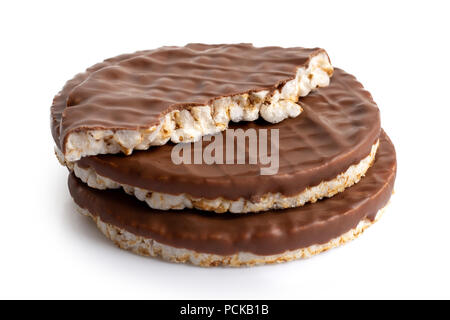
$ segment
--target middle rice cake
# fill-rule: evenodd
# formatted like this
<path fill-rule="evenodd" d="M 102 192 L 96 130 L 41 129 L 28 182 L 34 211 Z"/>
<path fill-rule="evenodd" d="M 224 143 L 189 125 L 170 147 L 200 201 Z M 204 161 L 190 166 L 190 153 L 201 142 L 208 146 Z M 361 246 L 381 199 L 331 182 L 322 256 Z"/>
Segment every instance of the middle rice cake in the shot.
<path fill-rule="evenodd" d="M 161 210 L 193 208 L 221 213 L 225 212 L 242 213 L 297 207 L 324 197 L 330 197 L 358 182 L 372 164 L 379 144 L 380 128 L 379 110 L 370 93 L 351 75 L 336 68 L 329 86 L 315 91 L 299 102 L 304 111 L 299 117 L 272 124 L 262 121 L 242 123 L 231 126 L 227 131 L 193 144 L 169 144 L 147 151 L 137 151 L 130 156 L 118 155 L 102 155 L 86 157 L 76 162 L 67 164 L 74 174 L 91 187 L 99 189 L 121 188 L 145 202 L 152 208 Z"/>

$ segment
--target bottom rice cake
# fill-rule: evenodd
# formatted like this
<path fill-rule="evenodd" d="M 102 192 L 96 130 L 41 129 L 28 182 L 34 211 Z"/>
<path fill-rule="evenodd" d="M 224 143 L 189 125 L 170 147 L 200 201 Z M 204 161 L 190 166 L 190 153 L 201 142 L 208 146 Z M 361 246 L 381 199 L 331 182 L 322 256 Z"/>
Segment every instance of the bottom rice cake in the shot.
<path fill-rule="evenodd" d="M 103 233 L 120 247 L 142 255 L 160 257 L 171 262 L 190 263 L 202 266 L 216 266 L 220 265 L 239 266 L 283 262 L 311 256 L 344 243 L 357 237 L 369 226 L 379 219 L 392 194 L 396 173 L 396 156 L 394 146 L 383 130 L 380 136 L 380 145 L 374 164 L 360 182 L 332 198 L 328 198 L 300 207 L 282 210 L 274 210 L 261 213 L 241 215 L 231 214 L 223 215 L 191 209 L 166 211 L 161 211 L 149 208 L 146 204 L 119 190 L 99 190 L 91 188 L 70 173 L 69 186 L 70 192 L 80 212 L 92 218 Z"/>

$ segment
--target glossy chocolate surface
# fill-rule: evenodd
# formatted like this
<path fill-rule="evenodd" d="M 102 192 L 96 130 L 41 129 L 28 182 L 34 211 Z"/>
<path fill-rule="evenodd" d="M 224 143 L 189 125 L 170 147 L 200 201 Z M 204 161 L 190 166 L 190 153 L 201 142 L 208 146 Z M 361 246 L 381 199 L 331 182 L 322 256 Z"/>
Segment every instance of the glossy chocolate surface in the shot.
<path fill-rule="evenodd" d="M 267 47 L 256 48 L 249 44 L 228 44 L 218 45 L 190 44 L 183 47 L 163 47 L 153 50 L 141 51 L 112 58 L 93 66 L 67 83 L 61 92 L 55 97 L 51 110 L 52 133 L 57 146 L 64 151 L 65 141 L 69 133 L 91 129 L 110 129 L 110 130 L 147 128 L 158 123 L 161 116 L 173 109 L 187 108 L 197 105 L 206 105 L 216 98 L 261 90 L 273 91 L 295 77 L 297 68 L 307 66 L 311 57 L 323 52 L 323 49 Z"/>

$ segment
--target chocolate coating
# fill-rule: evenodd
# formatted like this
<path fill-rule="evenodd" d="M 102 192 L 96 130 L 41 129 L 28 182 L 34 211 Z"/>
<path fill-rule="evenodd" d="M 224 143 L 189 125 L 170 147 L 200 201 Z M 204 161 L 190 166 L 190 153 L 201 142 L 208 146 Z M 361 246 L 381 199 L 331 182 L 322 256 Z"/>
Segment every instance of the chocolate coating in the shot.
<path fill-rule="evenodd" d="M 238 215 L 221 215 L 193 210 L 163 212 L 149 208 L 145 203 L 141 202 L 119 190 L 110 190 L 102 191 L 90 188 L 71 174 L 69 178 L 69 189 L 74 200 L 79 206 L 100 217 L 102 221 L 117 226 L 137 235 L 150 238 L 167 245 L 194 250 L 198 252 L 225 255 L 241 252 L 249 252 L 261 255 L 269 255 L 302 248 L 315 244 L 323 244 L 355 227 L 363 218 L 373 220 L 378 210 L 386 205 L 392 193 L 396 174 L 396 156 L 394 146 L 383 131 L 380 136 L 380 147 L 374 164 L 360 182 L 338 195 L 302 207 L 254 214 Z"/>
<path fill-rule="evenodd" d="M 379 137 L 380 127 L 379 109 L 371 96 L 353 76 L 339 69 L 335 69 L 334 75 L 329 86 L 317 90 L 302 98 L 301 104 L 305 111 L 299 116 L 274 125 L 261 120 L 229 125 L 233 129 L 279 129 L 279 172 L 274 175 L 260 175 L 260 167 L 268 167 L 259 163 L 237 165 L 217 164 L 207 165 L 185 164 L 175 165 L 171 159 L 171 152 L 174 144 L 170 143 L 148 151 L 137 151 L 130 156 L 120 155 L 101 155 L 81 158 L 77 163 L 81 167 L 86 168 L 91 167 L 100 175 L 120 183 L 156 192 L 175 194 L 187 193 L 193 196 L 211 199 L 219 197 L 236 201 L 241 197 L 255 201 L 265 194 L 278 192 L 287 196 L 295 195 L 307 188 L 335 178 L 339 174 L 347 170 L 352 165 L 358 163 L 369 154 L 372 146 Z M 224 142 L 226 133 L 222 132 Z M 210 143 L 204 141 L 204 146 Z"/>
<path fill-rule="evenodd" d="M 92 129 L 135 129 L 147 128 L 158 123 L 161 116 L 171 110 L 185 108 L 197 105 L 206 105 L 216 98 L 261 90 L 273 91 L 295 77 L 297 68 L 307 66 L 311 57 L 325 51 L 318 49 L 268 47 L 256 48 L 249 44 L 218 45 L 190 44 L 184 47 L 166 47 L 124 55 L 109 59 L 88 69 L 85 73 L 78 75 L 66 84 L 62 91 L 55 97 L 51 110 L 51 123 L 53 137 L 60 150 L 64 151 L 65 140 L 70 132 Z"/>

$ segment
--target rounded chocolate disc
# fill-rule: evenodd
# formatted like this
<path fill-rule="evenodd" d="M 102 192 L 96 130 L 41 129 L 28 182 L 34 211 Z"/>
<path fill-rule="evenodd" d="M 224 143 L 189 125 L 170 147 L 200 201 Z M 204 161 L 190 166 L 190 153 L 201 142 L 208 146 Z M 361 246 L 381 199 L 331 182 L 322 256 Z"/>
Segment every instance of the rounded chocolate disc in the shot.
<path fill-rule="evenodd" d="M 396 158 L 394 146 L 383 131 L 380 136 L 380 145 L 374 165 L 369 169 L 365 177 L 357 184 L 336 196 L 297 208 L 244 215 L 221 215 L 193 210 L 163 212 L 151 209 L 145 204 L 119 190 L 107 190 L 103 191 L 90 188 L 71 174 L 69 178 L 69 189 L 74 200 L 79 206 L 106 223 L 123 229 L 133 234 L 154 240 L 166 245 L 193 250 L 197 252 L 224 255 L 247 252 L 259 255 L 271 255 L 327 242 L 356 227 L 361 220 L 373 220 L 378 211 L 386 205 L 392 193 L 396 172 Z"/>
<path fill-rule="evenodd" d="M 89 133 L 94 136 L 100 134 L 95 130 L 100 130 L 107 136 L 121 130 L 131 130 L 131 136 L 117 138 L 123 150 L 130 153 L 134 149 L 146 149 L 155 143 L 150 139 L 144 147 L 140 141 L 130 145 L 129 139 L 136 134 L 147 134 L 163 121 L 164 115 L 173 110 L 189 109 L 194 106 L 209 106 L 218 98 L 242 95 L 243 99 L 256 92 L 263 94 L 250 98 L 250 100 L 272 96 L 275 90 L 280 90 L 281 99 L 295 100 L 316 87 L 326 85 L 333 71 L 327 55 L 323 49 L 267 47 L 257 48 L 250 44 L 226 44 L 218 45 L 190 44 L 183 47 L 165 47 L 117 56 L 95 65 L 66 84 L 62 91 L 55 98 L 51 109 L 52 133 L 57 146 L 63 153 L 71 152 L 71 162 L 85 155 L 117 153 L 118 149 L 108 148 L 106 138 L 103 148 L 98 148 L 88 143 L 98 144 L 99 137 L 82 136 L 68 141 L 69 135 L 73 133 Z M 285 95 L 282 90 L 287 82 L 298 78 L 298 83 L 288 85 Z M 255 101 L 246 101 L 252 105 Z M 302 75 L 296 74 L 301 69 Z M 313 61 L 316 56 L 319 61 Z"/>
<path fill-rule="evenodd" d="M 148 151 L 137 151 L 132 156 L 118 155 L 102 155 L 83 158 L 76 163 L 80 168 L 91 168 L 99 175 L 110 179 L 120 184 L 171 195 L 188 194 L 195 197 L 208 199 L 223 198 L 233 200 L 241 198 L 256 201 L 268 193 L 279 193 L 285 196 L 296 195 L 308 188 L 335 178 L 370 154 L 372 146 L 378 141 L 380 130 L 380 121 L 379 110 L 372 97 L 353 76 L 339 69 L 335 69 L 335 73 L 329 86 L 317 90 L 302 98 L 300 103 L 304 110 L 297 118 L 287 119 L 277 124 L 270 124 L 263 121 L 248 122 L 231 125 L 231 129 L 253 130 L 268 129 L 268 140 L 267 144 L 269 151 L 273 128 L 279 130 L 279 164 L 278 173 L 271 175 L 261 175 L 261 169 L 269 166 L 258 161 L 254 164 L 249 164 L 249 149 L 246 143 L 246 163 L 237 165 L 237 159 L 231 164 L 175 164 L 171 157 L 174 144 L 170 143 Z M 202 144 L 193 144 L 192 153 L 200 147 L 203 151 L 210 141 Z M 226 141 L 226 132 L 222 132 L 223 141 Z M 224 160 L 226 152 L 224 143 Z"/>

